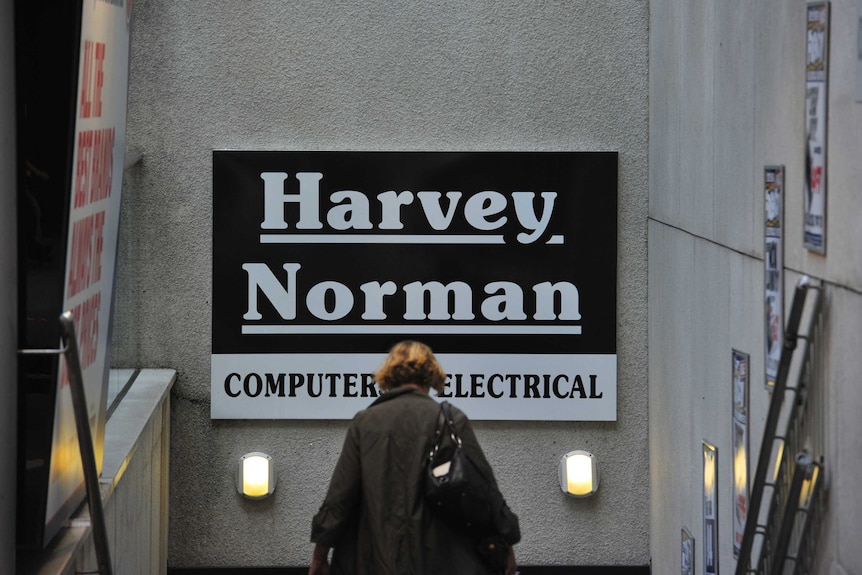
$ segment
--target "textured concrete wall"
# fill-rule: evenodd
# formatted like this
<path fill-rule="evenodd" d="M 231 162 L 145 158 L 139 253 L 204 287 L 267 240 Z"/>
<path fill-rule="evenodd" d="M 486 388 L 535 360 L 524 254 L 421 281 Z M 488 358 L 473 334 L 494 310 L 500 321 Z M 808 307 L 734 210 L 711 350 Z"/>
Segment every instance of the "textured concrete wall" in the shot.
<path fill-rule="evenodd" d="M 168 366 L 179 370 L 173 405 L 169 561 L 171 566 L 300 565 L 309 563 L 309 523 L 322 498 L 347 425 L 342 422 L 209 420 L 211 204 L 211 153 L 212 149 L 340 150 L 619 150 L 619 415 L 617 423 L 478 423 L 477 431 L 512 507 L 521 515 L 524 538 L 518 550 L 520 561 L 532 564 L 645 564 L 649 561 L 648 517 L 646 284 L 648 7 L 644 0 L 509 3 L 376 1 L 366 2 L 175 2 L 152 0 L 135 4 L 128 139 L 131 150 L 143 152 L 143 160 L 127 173 L 122 230 L 114 366 Z M 603 483 L 597 496 L 587 500 L 565 499 L 556 478 L 559 456 L 576 447 L 592 450 L 599 459 Z M 240 499 L 234 490 L 234 467 L 241 454 L 258 449 L 275 456 L 280 482 L 274 497 L 257 503 Z"/>
<path fill-rule="evenodd" d="M 862 429 L 858 415 L 862 402 L 859 322 L 862 315 L 862 241 L 859 151 L 862 147 L 862 106 L 854 98 L 857 39 L 857 3 L 853 0 L 833 0 L 829 111 L 827 256 L 809 253 L 802 244 L 804 143 L 805 2 L 780 0 L 706 3 L 654 0 L 650 5 L 650 119 L 649 342 L 651 489 L 651 551 L 654 573 L 680 572 L 680 528 L 687 525 L 696 539 L 696 573 L 703 573 L 701 440 L 708 439 L 719 447 L 720 571 L 732 570 L 731 412 L 730 355 L 732 347 L 751 353 L 751 475 L 759 447 L 769 399 L 764 386 L 763 263 L 763 167 L 768 164 L 785 164 L 785 298 L 788 305 L 794 282 L 804 273 L 825 282 L 823 369 L 818 383 L 827 389 L 827 474 L 829 505 L 820 545 L 819 573 L 854 573 L 862 563 L 858 535 L 862 530 L 862 495 L 850 484 L 861 475 Z"/>

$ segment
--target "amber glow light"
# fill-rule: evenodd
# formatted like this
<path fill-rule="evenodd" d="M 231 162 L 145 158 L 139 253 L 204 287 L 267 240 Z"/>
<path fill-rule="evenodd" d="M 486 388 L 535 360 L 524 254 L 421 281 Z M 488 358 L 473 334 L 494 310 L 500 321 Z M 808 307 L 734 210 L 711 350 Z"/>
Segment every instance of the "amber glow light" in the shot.
<path fill-rule="evenodd" d="M 269 455 L 259 452 L 251 452 L 241 457 L 237 481 L 237 489 L 243 496 L 253 499 L 262 499 L 272 494 L 275 487 L 275 477 L 272 459 Z"/>
<path fill-rule="evenodd" d="M 560 465 L 560 485 L 563 492 L 574 497 L 588 497 L 597 491 L 599 482 L 595 456 L 587 451 L 576 450 L 568 453 L 561 458 Z"/>

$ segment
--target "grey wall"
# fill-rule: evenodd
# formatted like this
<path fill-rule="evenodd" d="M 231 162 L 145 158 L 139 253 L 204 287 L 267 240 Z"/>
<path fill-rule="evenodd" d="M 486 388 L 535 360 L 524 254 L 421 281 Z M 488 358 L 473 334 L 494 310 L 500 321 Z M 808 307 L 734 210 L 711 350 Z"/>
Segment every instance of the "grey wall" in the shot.
<path fill-rule="evenodd" d="M 0 471 L 0 572 L 12 572 L 15 561 L 16 466 L 8 463 L 16 461 L 17 413 L 17 359 L 15 351 L 18 345 L 17 336 L 17 245 L 15 113 L 13 6 L 11 0 L 0 0 L 0 247 L 0 308 L 0 374 L 4 374 L 0 386 L 0 437 L 4 438 L 0 443 L 0 461 L 7 462 Z"/>
<path fill-rule="evenodd" d="M 851 483 L 862 475 L 862 425 L 858 416 L 862 408 L 860 320 L 862 316 L 862 203 L 859 152 L 862 147 L 862 106 L 854 97 L 858 15 L 856 0 L 833 0 L 829 111 L 827 256 L 809 253 L 802 244 L 805 34 L 805 2 L 777 0 L 705 3 L 653 0 L 650 6 L 649 347 L 651 487 L 651 555 L 655 574 L 680 571 L 680 528 L 687 525 L 696 539 L 697 573 L 703 573 L 701 440 L 708 439 L 719 448 L 720 571 L 732 570 L 731 412 L 730 355 L 732 347 L 751 353 L 751 475 L 761 439 L 769 397 L 764 387 L 763 228 L 763 167 L 768 164 L 785 164 L 785 296 L 788 304 L 794 283 L 804 273 L 825 283 L 823 367 L 816 380 L 826 391 L 826 463 L 829 504 L 821 538 L 818 573 L 856 573 L 862 563 L 858 537 L 862 530 L 862 495 Z"/>
<path fill-rule="evenodd" d="M 619 204 L 618 422 L 612 423 L 479 422 L 476 428 L 509 502 L 521 518 L 524 536 L 518 559 L 527 564 L 646 564 L 649 560 L 648 509 L 646 284 L 648 7 L 644 0 L 504 3 L 492 2 L 260 2 L 250 3 L 149 1 L 135 3 L 128 142 L 144 159 L 126 173 L 115 334 L 115 366 L 173 367 L 179 372 L 173 402 L 169 564 L 173 566 L 300 565 L 309 563 L 309 521 L 321 502 L 347 423 L 298 421 L 214 422 L 209 419 L 211 204 L 211 150 L 611 150 L 620 152 Z M 234 491 L 234 466 L 242 454 L 257 449 L 275 456 L 280 482 L 274 497 L 259 503 L 241 500 Z M 566 499 L 559 490 L 556 474 L 559 456 L 579 447 L 597 454 L 603 479 L 599 494 L 587 500 Z"/>

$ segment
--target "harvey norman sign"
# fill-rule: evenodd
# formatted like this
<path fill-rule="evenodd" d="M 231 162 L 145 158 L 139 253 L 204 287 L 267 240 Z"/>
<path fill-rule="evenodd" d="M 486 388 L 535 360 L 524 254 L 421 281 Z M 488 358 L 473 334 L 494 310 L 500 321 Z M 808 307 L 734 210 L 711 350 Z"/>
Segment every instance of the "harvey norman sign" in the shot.
<path fill-rule="evenodd" d="M 214 152 L 213 156 L 213 306 L 211 416 L 220 419 L 346 419 L 368 406 L 379 393 L 372 376 L 392 344 L 403 339 L 417 339 L 431 345 L 449 376 L 444 395 L 476 419 L 519 420 L 616 420 L 616 259 L 617 153 L 556 152 Z"/>

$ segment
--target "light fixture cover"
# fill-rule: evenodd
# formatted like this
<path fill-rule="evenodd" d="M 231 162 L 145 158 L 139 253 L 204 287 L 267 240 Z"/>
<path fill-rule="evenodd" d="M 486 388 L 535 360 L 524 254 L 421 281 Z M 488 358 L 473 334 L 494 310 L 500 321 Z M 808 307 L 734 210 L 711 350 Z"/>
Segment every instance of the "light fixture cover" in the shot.
<path fill-rule="evenodd" d="M 588 497 L 597 491 L 599 482 L 595 455 L 586 451 L 576 450 L 566 454 L 561 458 L 559 468 L 560 486 L 563 492 L 573 497 Z"/>
<path fill-rule="evenodd" d="M 237 490 L 242 496 L 252 499 L 261 499 L 267 497 L 273 493 L 275 488 L 275 474 L 271 456 L 260 452 L 251 452 L 241 456 L 237 477 Z"/>

